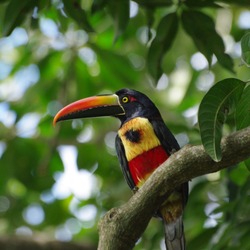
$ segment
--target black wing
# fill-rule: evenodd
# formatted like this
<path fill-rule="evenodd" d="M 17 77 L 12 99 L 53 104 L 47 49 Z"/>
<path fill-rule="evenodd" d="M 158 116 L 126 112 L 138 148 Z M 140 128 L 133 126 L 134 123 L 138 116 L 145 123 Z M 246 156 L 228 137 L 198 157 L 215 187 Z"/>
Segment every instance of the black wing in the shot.
<path fill-rule="evenodd" d="M 171 132 L 167 127 L 163 121 L 164 120 L 152 120 L 150 121 L 154 129 L 154 131 L 156 135 L 160 141 L 163 147 L 167 152 L 168 154 L 172 154 L 174 152 L 179 150 L 180 148 L 180 147 L 174 136 Z"/>
<path fill-rule="evenodd" d="M 129 169 L 128 164 L 128 162 L 125 155 L 125 150 L 121 140 L 117 134 L 116 138 L 115 145 L 118 158 L 122 171 L 126 181 L 131 189 L 133 189 L 135 188 L 135 184 L 132 179 Z"/>
<path fill-rule="evenodd" d="M 163 147 L 169 155 L 172 154 L 180 149 L 180 147 L 177 141 L 172 133 L 167 127 L 163 121 L 164 120 L 152 120 L 150 121 L 154 129 L 154 131 L 160 142 Z M 183 201 L 183 206 L 187 203 L 188 197 L 188 182 L 181 184 L 180 188 L 181 189 L 177 188 L 178 191 L 182 193 Z"/>

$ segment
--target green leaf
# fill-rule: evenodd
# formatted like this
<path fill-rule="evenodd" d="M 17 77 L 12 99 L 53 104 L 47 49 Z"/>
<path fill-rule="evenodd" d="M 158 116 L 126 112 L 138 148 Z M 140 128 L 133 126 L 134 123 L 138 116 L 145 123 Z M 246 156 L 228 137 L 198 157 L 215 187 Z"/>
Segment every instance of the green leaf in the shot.
<path fill-rule="evenodd" d="M 129 22 L 129 19 L 130 5 L 128 0 L 118 1 L 114 0 L 108 2 L 108 6 L 111 16 L 113 17 L 115 30 L 115 34 L 114 41 L 118 41 L 117 40 L 124 32 Z"/>
<path fill-rule="evenodd" d="M 215 25 L 213 19 L 203 13 L 199 11 L 194 11 L 191 10 L 187 11 L 183 11 L 182 16 L 182 23 L 185 30 L 192 38 L 197 48 L 207 59 L 210 66 L 212 61 L 212 55 L 215 54 L 219 63 L 225 68 L 232 72 L 233 72 L 233 62 L 230 56 L 229 56 L 224 52 L 225 50 L 224 44 L 222 38 L 218 34 L 215 29 Z"/>
<path fill-rule="evenodd" d="M 162 73 L 161 63 L 164 55 L 170 48 L 176 35 L 178 28 L 178 18 L 176 13 L 172 13 L 163 17 L 160 22 L 157 28 L 156 36 L 152 42 L 148 52 L 147 61 L 147 66 L 150 73 L 155 80 L 159 79 Z"/>
<path fill-rule="evenodd" d="M 200 128 L 201 138 L 203 145 L 206 151 L 214 161 L 220 161 L 221 157 L 222 157 L 221 152 L 220 144 L 222 135 L 222 126 L 225 122 L 227 115 L 233 111 L 234 111 L 233 106 L 237 103 L 240 96 L 245 86 L 245 82 L 239 80 L 234 78 L 229 78 L 219 82 L 212 87 L 204 97 L 200 105 L 198 115 L 198 119 Z"/>
<path fill-rule="evenodd" d="M 249 7 L 250 5 L 249 0 L 220 0 L 220 2 L 225 2 L 223 3 L 229 4 L 243 6 Z"/>
<path fill-rule="evenodd" d="M 212 0 L 186 0 L 185 3 L 188 7 L 193 8 L 211 7 L 217 8 L 221 8 L 221 6 L 216 3 Z"/>
<path fill-rule="evenodd" d="M 245 159 L 244 163 L 248 170 L 249 172 L 250 170 L 250 158 L 246 160 Z"/>
<path fill-rule="evenodd" d="M 93 14 L 103 9 L 104 7 L 108 2 L 107 0 L 94 0 L 92 6 L 91 5 L 91 10 L 92 14 Z"/>
<path fill-rule="evenodd" d="M 35 6 L 36 5 L 36 1 L 28 0 L 18 1 L 20 0 L 11 0 L 7 6 L 3 22 L 3 36 L 7 36 L 12 32 L 14 28 L 21 25 L 27 15 L 28 12 L 32 10 Z"/>
<path fill-rule="evenodd" d="M 138 80 L 139 75 L 138 71 L 135 71 L 132 65 L 129 60 L 125 57 L 111 50 L 106 50 L 94 45 L 91 45 L 92 49 L 96 52 L 98 59 L 98 60 L 102 74 L 102 81 L 107 83 L 115 89 L 121 88 L 123 86 L 128 86 L 126 87 L 133 86 Z"/>
<path fill-rule="evenodd" d="M 245 166 L 244 162 L 240 162 L 242 163 L 237 164 L 237 166 L 230 168 L 230 171 L 228 171 L 228 175 L 230 178 L 229 182 L 234 182 L 231 184 L 235 184 L 238 186 L 243 186 L 248 180 L 248 170 Z M 235 185 L 231 185 L 232 190 L 230 195 L 233 196 L 233 200 L 231 196 L 231 200 L 230 198 L 231 201 L 237 199 L 236 192 L 235 192 L 236 190 L 232 187 Z"/>
<path fill-rule="evenodd" d="M 77 22 L 77 24 L 86 31 L 89 32 L 93 32 L 94 30 L 90 24 L 88 20 L 86 12 L 82 9 L 80 4 L 78 0 L 72 0 L 70 1 L 66 0 L 62 0 L 64 5 L 64 9 L 67 15 Z"/>
<path fill-rule="evenodd" d="M 250 85 L 248 85 L 244 90 L 238 103 L 237 102 L 236 111 L 236 126 L 237 130 L 239 130 L 247 127 L 250 126 Z"/>
<path fill-rule="evenodd" d="M 152 1 L 146 0 L 137 0 L 136 2 L 140 5 L 147 8 L 158 8 L 166 6 L 170 6 L 173 5 L 173 1 L 171 0 L 150 0 Z"/>
<path fill-rule="evenodd" d="M 187 245 L 188 249 L 206 249 L 207 245 L 207 243 L 208 239 L 212 238 L 215 233 L 216 233 L 216 226 L 215 228 L 211 228 L 204 230 L 200 230 L 200 233 L 195 237 L 188 242 L 187 241 Z"/>
<path fill-rule="evenodd" d="M 6 173 L 13 178 L 15 178 L 26 186 L 30 190 L 35 190 L 40 191 L 51 187 L 51 186 L 54 181 L 52 176 L 49 172 L 49 163 L 46 158 L 50 153 L 50 149 L 49 144 L 43 145 L 37 140 L 32 139 L 20 138 L 16 137 L 15 139 L 8 142 L 8 146 L 1 159 L 2 163 L 1 164 L 0 175 L 6 177 Z"/>
<path fill-rule="evenodd" d="M 250 32 L 247 33 L 243 36 L 241 40 L 241 44 L 242 56 L 241 56 L 243 61 L 246 65 L 246 66 L 250 67 Z"/>
<path fill-rule="evenodd" d="M 236 126 L 237 130 L 239 130 L 247 127 L 250 126 L 250 85 L 248 85 L 244 90 L 238 103 L 237 102 L 236 111 Z M 250 159 L 248 159 L 244 161 L 244 162 L 248 170 L 250 171 Z"/>

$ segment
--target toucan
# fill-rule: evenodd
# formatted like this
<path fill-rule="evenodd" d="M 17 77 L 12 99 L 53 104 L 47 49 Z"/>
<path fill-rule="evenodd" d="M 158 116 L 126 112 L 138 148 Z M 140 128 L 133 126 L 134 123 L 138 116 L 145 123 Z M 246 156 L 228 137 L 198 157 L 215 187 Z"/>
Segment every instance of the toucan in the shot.
<path fill-rule="evenodd" d="M 72 103 L 61 109 L 54 118 L 54 126 L 58 121 L 80 118 L 107 116 L 112 116 L 118 118 L 121 122 L 116 138 L 116 150 L 121 168 L 124 176 L 129 186 L 133 190 L 138 190 L 157 167 L 169 158 L 169 156 L 179 150 L 180 147 L 174 136 L 165 124 L 158 109 L 152 101 L 144 94 L 135 90 L 125 88 L 118 91 L 114 94 L 100 95 L 85 98 Z M 159 209 L 158 213 L 164 222 L 166 246 L 167 250 L 186 250 L 182 216 L 188 197 L 188 182 L 182 184 L 173 191 L 163 203 Z"/>

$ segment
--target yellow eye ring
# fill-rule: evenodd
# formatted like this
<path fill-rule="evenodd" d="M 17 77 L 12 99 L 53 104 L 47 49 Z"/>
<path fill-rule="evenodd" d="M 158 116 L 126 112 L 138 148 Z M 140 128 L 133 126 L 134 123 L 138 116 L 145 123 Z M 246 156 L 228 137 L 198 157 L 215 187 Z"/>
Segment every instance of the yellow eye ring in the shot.
<path fill-rule="evenodd" d="M 122 99 L 123 104 L 124 103 L 127 103 L 129 100 L 130 99 L 126 96 L 125 95 Z"/>

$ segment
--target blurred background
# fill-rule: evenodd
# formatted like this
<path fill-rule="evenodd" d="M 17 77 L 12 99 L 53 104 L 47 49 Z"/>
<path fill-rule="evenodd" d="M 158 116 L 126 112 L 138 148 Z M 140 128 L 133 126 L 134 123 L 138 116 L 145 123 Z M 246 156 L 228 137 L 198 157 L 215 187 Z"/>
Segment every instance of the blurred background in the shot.
<path fill-rule="evenodd" d="M 73 241 L 96 247 L 98 242 L 97 224 L 100 218 L 111 208 L 124 204 L 132 195 L 122 175 L 115 152 L 114 141 L 120 123 L 113 118 L 101 118 L 69 121 L 53 127 L 52 120 L 57 111 L 68 103 L 88 96 L 106 93 L 112 93 L 124 87 L 136 89 L 148 95 L 160 110 L 166 124 L 175 135 L 181 146 L 188 144 L 201 144 L 197 120 L 197 113 L 200 101 L 211 86 L 218 81 L 230 77 L 236 77 L 244 81 L 250 79 L 250 70 L 241 62 L 241 52 L 240 39 L 250 28 L 250 11 L 248 1 L 239 1 L 235 6 L 233 1 L 221 8 L 202 5 L 201 10 L 214 20 L 216 30 L 224 42 L 226 51 L 234 61 L 234 73 L 222 67 L 213 55 L 210 69 L 206 57 L 198 51 L 190 37 L 180 24 L 171 48 L 162 59 L 162 73 L 158 79 L 149 74 L 147 64 L 149 47 L 156 34 L 157 25 L 163 16 L 176 9 L 171 1 L 166 1 L 166 6 L 160 1 L 148 1 L 152 5 L 147 5 L 142 1 L 128 1 L 129 18 L 126 25 L 122 25 L 124 9 L 119 9 L 119 4 L 101 5 L 101 1 L 71 1 L 82 11 L 71 13 L 65 1 L 55 0 L 28 1 L 0 0 L 0 203 L 0 236 L 11 236 L 30 237 L 45 240 Z M 197 178 L 190 182 L 190 197 L 185 211 L 184 220 L 188 249 L 250 249 L 249 236 L 250 186 L 248 170 L 243 163 L 222 171 Z M 153 218 L 143 236 L 134 249 L 164 249 L 163 228 L 160 220 Z M 228 125 L 224 131 L 229 134 L 234 128 Z"/>

